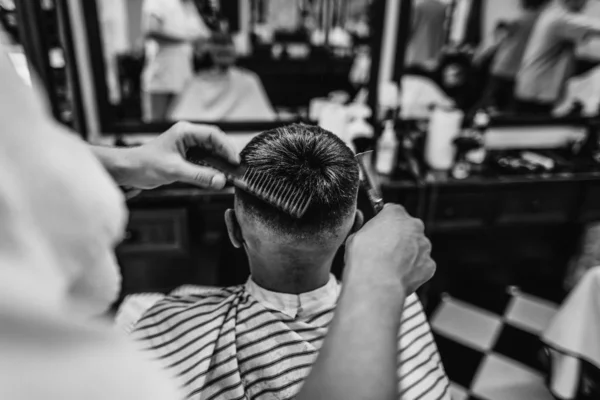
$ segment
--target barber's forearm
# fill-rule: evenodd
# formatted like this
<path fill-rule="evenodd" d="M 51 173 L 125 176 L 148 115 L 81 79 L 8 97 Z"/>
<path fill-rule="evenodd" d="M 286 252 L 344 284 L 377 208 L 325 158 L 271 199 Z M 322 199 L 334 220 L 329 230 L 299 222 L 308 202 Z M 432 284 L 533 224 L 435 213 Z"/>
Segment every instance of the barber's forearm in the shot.
<path fill-rule="evenodd" d="M 397 338 L 405 297 L 403 290 L 397 286 L 383 287 L 377 290 L 360 282 L 347 282 L 343 288 L 334 319 L 318 358 L 298 398 L 299 400 L 318 399 L 336 400 L 340 399 L 398 399 L 397 359 Z"/>
<path fill-rule="evenodd" d="M 119 186 L 129 186 L 133 172 L 138 168 L 137 164 L 132 154 L 131 149 L 123 148 L 106 147 L 98 146 L 90 146 L 90 149 Z"/>

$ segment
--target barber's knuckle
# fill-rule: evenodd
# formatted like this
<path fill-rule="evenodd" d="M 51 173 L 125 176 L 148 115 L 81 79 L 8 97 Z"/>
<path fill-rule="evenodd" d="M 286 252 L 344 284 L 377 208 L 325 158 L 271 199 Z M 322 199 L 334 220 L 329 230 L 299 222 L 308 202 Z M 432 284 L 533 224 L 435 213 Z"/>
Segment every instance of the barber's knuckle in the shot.
<path fill-rule="evenodd" d="M 402 222 L 402 224 L 405 230 L 409 233 L 415 236 L 415 238 L 419 236 L 418 234 L 419 232 L 418 227 L 414 222 L 413 220 L 406 220 Z"/>
<path fill-rule="evenodd" d="M 183 134 L 190 129 L 191 125 L 192 124 L 186 121 L 180 121 L 176 123 L 173 128 L 175 132 L 179 134 Z"/>
<path fill-rule="evenodd" d="M 415 227 L 421 231 L 424 231 L 425 227 L 424 223 L 421 219 L 415 218 L 411 218 Z"/>
<path fill-rule="evenodd" d="M 432 245 L 430 241 L 427 237 L 423 236 L 422 241 L 422 247 L 425 252 L 429 253 L 432 249 Z"/>
<path fill-rule="evenodd" d="M 178 128 L 183 129 L 189 128 L 192 124 L 190 122 L 183 120 L 179 121 L 178 121 L 176 125 Z"/>
<path fill-rule="evenodd" d="M 405 207 L 403 205 L 399 204 L 394 204 L 395 210 L 398 213 L 404 216 L 409 216 L 409 214 Z"/>
<path fill-rule="evenodd" d="M 390 204 L 388 207 L 388 212 L 391 213 L 396 216 L 401 218 L 402 217 L 406 215 L 406 213 L 405 208 L 398 204 Z"/>

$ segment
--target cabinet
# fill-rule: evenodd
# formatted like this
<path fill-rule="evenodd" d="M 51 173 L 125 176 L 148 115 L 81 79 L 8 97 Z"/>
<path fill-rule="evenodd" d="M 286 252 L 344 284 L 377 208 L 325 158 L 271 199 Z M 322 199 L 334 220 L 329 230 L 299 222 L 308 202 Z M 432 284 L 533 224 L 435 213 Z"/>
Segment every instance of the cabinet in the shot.
<path fill-rule="evenodd" d="M 502 192 L 501 208 L 497 220 L 497 224 L 521 224 L 544 223 L 567 223 L 572 215 L 573 207 L 577 204 L 578 194 L 578 183 L 559 183 L 540 186 L 529 187 L 521 185 L 517 185 Z"/>
<path fill-rule="evenodd" d="M 120 264 L 123 278 L 122 291 L 124 295 L 137 292 L 151 291 L 164 292 L 185 282 L 189 282 L 194 272 L 189 250 L 188 221 L 188 214 L 186 208 L 149 208 L 151 209 L 131 210 L 129 223 L 124 240 L 117 249 L 117 256 Z"/>

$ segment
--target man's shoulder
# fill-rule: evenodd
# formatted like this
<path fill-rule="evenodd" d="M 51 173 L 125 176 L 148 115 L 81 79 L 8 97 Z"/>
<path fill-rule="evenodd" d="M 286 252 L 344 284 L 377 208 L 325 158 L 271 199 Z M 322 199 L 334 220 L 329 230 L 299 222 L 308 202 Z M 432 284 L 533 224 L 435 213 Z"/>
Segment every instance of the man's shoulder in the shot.
<path fill-rule="evenodd" d="M 243 291 L 243 286 L 217 287 L 187 285 L 176 289 L 167 295 L 153 293 L 132 295 L 127 297 L 120 308 L 116 321 L 117 326 L 127 332 L 131 332 L 143 322 L 166 320 L 170 316 L 194 308 L 209 313 L 213 310 L 232 300 Z"/>

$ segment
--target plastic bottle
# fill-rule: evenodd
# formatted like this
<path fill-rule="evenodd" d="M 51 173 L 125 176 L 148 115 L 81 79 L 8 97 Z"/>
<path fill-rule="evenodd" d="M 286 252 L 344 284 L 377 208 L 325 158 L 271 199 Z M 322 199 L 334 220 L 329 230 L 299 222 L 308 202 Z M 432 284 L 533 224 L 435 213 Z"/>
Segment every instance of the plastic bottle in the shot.
<path fill-rule="evenodd" d="M 429 121 L 427 134 L 425 144 L 425 160 L 430 167 L 435 170 L 444 171 L 450 170 L 454 163 L 456 154 L 456 150 L 454 141 L 460 133 L 464 115 L 463 112 L 457 109 L 449 109 L 437 106 L 432 112 Z"/>
<path fill-rule="evenodd" d="M 396 167 L 398 148 L 399 144 L 394 127 L 393 121 L 385 121 L 384 130 L 377 144 L 377 150 L 376 171 L 383 175 L 391 175 Z"/>
<path fill-rule="evenodd" d="M 483 164 L 486 158 L 487 153 L 483 143 L 484 143 L 484 136 L 489 126 L 490 120 L 488 113 L 483 110 L 479 110 L 476 114 L 473 121 L 472 131 L 475 137 L 475 139 L 479 141 L 480 145 L 472 150 L 468 151 L 465 157 L 467 161 L 473 164 L 478 165 Z"/>

